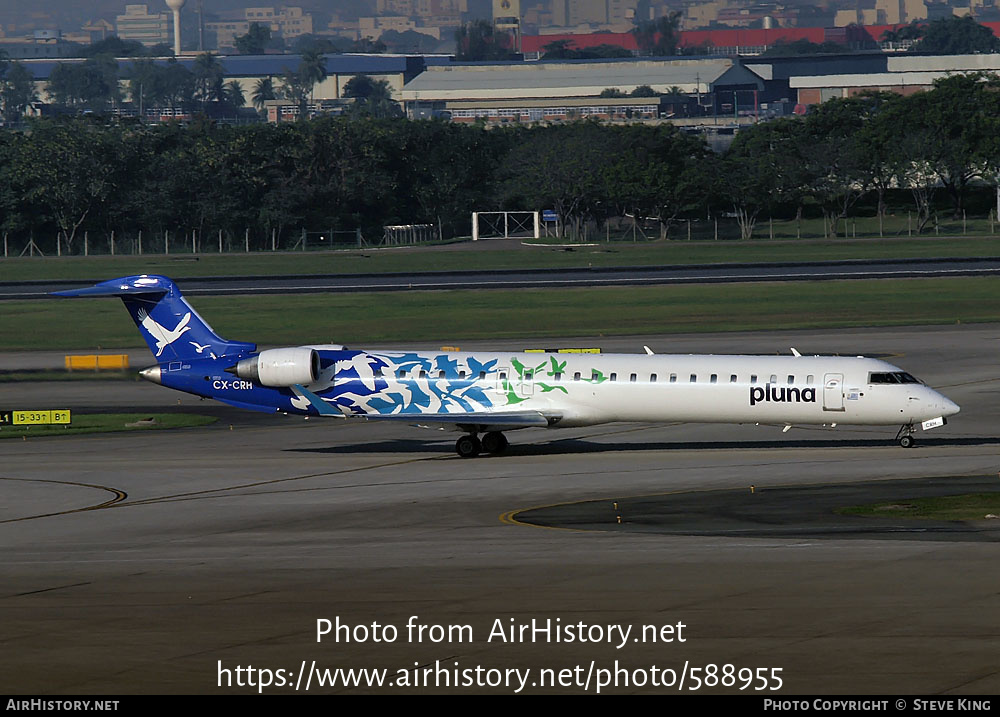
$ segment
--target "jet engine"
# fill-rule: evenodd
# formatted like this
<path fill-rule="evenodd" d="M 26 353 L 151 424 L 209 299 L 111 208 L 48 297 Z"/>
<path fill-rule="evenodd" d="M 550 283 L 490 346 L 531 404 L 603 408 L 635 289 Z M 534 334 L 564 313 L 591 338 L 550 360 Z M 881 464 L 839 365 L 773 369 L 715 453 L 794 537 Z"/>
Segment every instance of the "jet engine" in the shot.
<path fill-rule="evenodd" d="M 242 360 L 226 371 L 241 378 L 267 387 L 287 387 L 297 384 L 308 384 L 316 381 L 320 370 L 319 354 L 312 348 L 292 348 L 270 349 L 261 352 L 257 355 Z"/>

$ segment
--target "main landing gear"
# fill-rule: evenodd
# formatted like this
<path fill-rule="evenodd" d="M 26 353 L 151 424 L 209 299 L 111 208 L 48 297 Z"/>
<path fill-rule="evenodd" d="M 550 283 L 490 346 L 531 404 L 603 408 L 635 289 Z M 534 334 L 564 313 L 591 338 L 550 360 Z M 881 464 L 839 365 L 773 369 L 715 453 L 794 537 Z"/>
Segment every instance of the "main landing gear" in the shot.
<path fill-rule="evenodd" d="M 498 455 L 504 453 L 510 444 L 502 432 L 492 431 L 484 434 L 481 441 L 475 433 L 466 434 L 457 440 L 455 448 L 459 456 L 465 458 L 475 457 L 484 451 L 492 455 Z"/>
<path fill-rule="evenodd" d="M 915 428 L 913 424 L 909 424 L 901 427 L 897 434 L 896 439 L 901 447 L 910 448 L 914 446 L 915 440 L 912 434 L 915 432 Z"/>

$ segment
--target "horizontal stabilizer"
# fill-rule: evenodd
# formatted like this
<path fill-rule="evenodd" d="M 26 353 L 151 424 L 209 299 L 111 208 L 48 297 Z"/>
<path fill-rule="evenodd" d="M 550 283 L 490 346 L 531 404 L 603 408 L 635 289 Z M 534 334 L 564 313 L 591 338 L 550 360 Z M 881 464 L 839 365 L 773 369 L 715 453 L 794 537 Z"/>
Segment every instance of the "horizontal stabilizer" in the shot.
<path fill-rule="evenodd" d="M 229 341 L 218 336 L 187 302 L 176 285 L 168 277 L 157 275 L 135 275 L 109 280 L 85 288 L 54 292 L 54 296 L 66 298 L 91 297 L 120 297 L 146 341 L 158 363 L 176 360 L 216 359 L 223 356 L 242 356 L 256 349 L 252 343 Z"/>
<path fill-rule="evenodd" d="M 167 294 L 174 285 L 170 280 L 156 276 L 136 276 L 102 282 L 90 287 L 56 292 L 51 295 L 70 298 L 83 297 L 116 296 L 125 296 L 143 294 Z"/>

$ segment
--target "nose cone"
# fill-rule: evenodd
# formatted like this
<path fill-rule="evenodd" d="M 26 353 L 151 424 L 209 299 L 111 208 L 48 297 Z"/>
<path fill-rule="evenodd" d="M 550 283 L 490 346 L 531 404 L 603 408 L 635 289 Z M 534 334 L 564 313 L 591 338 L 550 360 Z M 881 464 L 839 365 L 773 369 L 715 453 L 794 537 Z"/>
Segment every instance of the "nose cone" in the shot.
<path fill-rule="evenodd" d="M 157 384 L 162 384 L 161 377 L 161 370 L 160 366 L 155 366 L 153 367 L 147 368 L 139 372 L 144 379 Z"/>
<path fill-rule="evenodd" d="M 960 407 L 955 403 L 949 399 L 942 397 L 943 411 L 943 416 L 946 417 L 954 415 L 960 412 Z"/>

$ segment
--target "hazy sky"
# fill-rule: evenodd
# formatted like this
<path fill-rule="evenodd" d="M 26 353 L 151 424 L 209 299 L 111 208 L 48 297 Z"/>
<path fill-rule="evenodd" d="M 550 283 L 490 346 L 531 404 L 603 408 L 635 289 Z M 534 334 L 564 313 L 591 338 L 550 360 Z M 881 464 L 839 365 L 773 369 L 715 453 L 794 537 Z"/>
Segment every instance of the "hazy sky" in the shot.
<path fill-rule="evenodd" d="M 165 0 L 0 0 L 0 23 L 29 23 L 71 29 L 91 19 L 104 18 L 112 21 L 116 15 L 123 13 L 126 4 L 147 4 L 151 11 L 161 7 L 166 10 Z M 251 6 L 272 6 L 289 5 L 302 7 L 308 11 L 318 11 L 326 15 L 336 13 L 355 15 L 374 7 L 375 0 L 293 0 L 264 2 L 260 0 L 203 0 L 205 14 Z M 197 7 L 198 0 L 188 0 L 185 13 Z"/>

